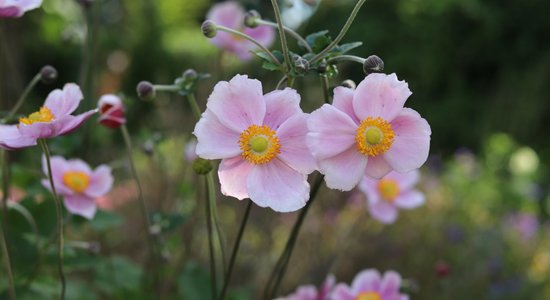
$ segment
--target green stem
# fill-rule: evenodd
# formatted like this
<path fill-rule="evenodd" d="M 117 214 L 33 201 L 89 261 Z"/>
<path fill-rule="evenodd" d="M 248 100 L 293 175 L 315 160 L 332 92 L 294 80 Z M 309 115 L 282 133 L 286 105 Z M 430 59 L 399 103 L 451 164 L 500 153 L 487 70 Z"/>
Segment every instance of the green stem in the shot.
<path fill-rule="evenodd" d="M 57 229 L 58 257 L 58 272 L 61 283 L 61 293 L 60 298 L 61 300 L 65 299 L 66 283 L 63 267 L 63 252 L 64 248 L 63 227 L 63 220 L 62 205 L 57 193 L 53 179 L 49 149 L 45 140 L 43 139 L 38 139 L 39 143 L 44 153 L 47 165 L 48 175 L 51 191 L 53 195 L 55 203 L 56 210 L 57 224 Z"/>
<path fill-rule="evenodd" d="M 276 294 L 281 281 L 285 273 L 293 251 L 301 226 L 321 186 L 324 176 L 318 176 L 310 192 L 310 198 L 305 207 L 301 211 L 294 225 L 284 250 L 279 259 L 268 281 L 264 294 L 266 299 L 273 299 Z M 270 292 L 271 285 L 273 287 Z"/>
<path fill-rule="evenodd" d="M 325 75 L 321 75 L 320 77 L 323 88 L 324 100 L 326 104 L 330 104 L 331 100 L 329 88 L 329 84 L 328 77 Z"/>
<path fill-rule="evenodd" d="M 328 63 L 332 62 L 341 61 L 351 61 L 356 62 L 361 64 L 365 64 L 364 63 L 366 59 L 358 56 L 350 55 L 341 55 L 328 59 Z"/>
<path fill-rule="evenodd" d="M 199 107 L 195 97 L 194 94 L 190 93 L 187 96 L 188 101 L 190 105 L 194 115 L 197 119 L 197 120 L 200 119 L 201 115 L 201 110 Z"/>
<path fill-rule="evenodd" d="M 313 52 L 311 48 L 305 39 L 299 34 L 295 31 L 290 28 L 283 25 L 283 27 L 284 31 L 291 35 L 293 37 L 298 41 L 299 45 L 303 46 L 307 51 L 311 53 Z M 259 19 L 260 20 L 256 20 L 257 24 L 269 26 L 279 29 L 279 24 L 268 21 Z"/>
<path fill-rule="evenodd" d="M 367 0 L 359 0 L 356 4 L 337 37 L 324 49 L 310 60 L 310 64 L 312 64 L 323 58 L 324 55 L 335 47 L 343 38 L 347 32 L 353 22 L 359 11 L 361 7 L 366 1 Z"/>
<path fill-rule="evenodd" d="M 3 119 L 2 119 L 0 123 L 5 123 L 5 122 L 10 120 L 17 112 L 25 100 L 32 89 L 41 79 L 41 75 L 39 72 L 31 81 L 26 87 L 14 106 L 9 112 L 7 116 Z"/>
<path fill-rule="evenodd" d="M 215 300 L 217 297 L 217 281 L 216 262 L 214 252 L 214 248 L 212 234 L 212 219 L 211 210 L 210 199 L 207 199 L 205 206 L 205 211 L 207 227 L 208 244 L 209 248 L 210 266 L 211 288 L 211 296 L 212 300 Z M 207 193 L 210 194 L 210 189 L 207 183 Z"/>
<path fill-rule="evenodd" d="M 224 274 L 227 270 L 226 251 L 225 240 L 223 232 L 219 224 L 218 219 L 216 203 L 216 191 L 214 179 L 212 171 L 207 175 L 208 196 L 210 203 L 212 221 L 214 225 L 221 253 L 222 261 L 222 269 Z"/>
<path fill-rule="evenodd" d="M 282 23 L 280 11 L 277 1 L 278 0 L 271 0 L 275 16 L 281 42 L 281 46 L 282 50 L 285 60 L 287 69 L 286 71 L 287 75 L 291 70 L 291 60 L 287 43 L 286 36 L 283 23 Z"/>
<path fill-rule="evenodd" d="M 179 86 L 175 85 L 154 85 L 155 92 L 156 91 L 163 91 L 172 92 L 176 92 L 180 91 L 181 88 Z"/>
<path fill-rule="evenodd" d="M 278 83 L 276 87 L 277 90 L 281 88 L 283 83 L 287 81 L 288 80 L 288 76 L 286 75 L 284 75 Z"/>
<path fill-rule="evenodd" d="M 256 40 L 250 36 L 239 31 L 220 25 L 216 25 L 216 29 L 223 31 L 236 35 L 245 39 L 253 43 L 257 46 L 263 51 L 270 56 L 270 57 L 276 64 L 281 65 L 280 61 L 273 55 L 273 53 L 260 43 Z"/>
<path fill-rule="evenodd" d="M 249 216 L 250 211 L 252 206 L 252 201 L 248 199 L 248 203 L 238 232 L 235 244 L 233 248 L 230 260 L 229 267 L 226 274 L 222 291 L 220 298 L 220 300 L 224 300 L 225 298 L 226 292 L 229 285 L 232 273 L 233 268 L 242 238 Z"/>
<path fill-rule="evenodd" d="M 14 279 L 11 266 L 11 262 L 7 239 L 7 225 L 8 223 L 7 218 L 8 212 L 7 208 L 8 204 L 7 204 L 9 193 L 9 184 L 8 155 L 6 150 L 2 150 L 2 187 L 3 191 L 2 202 L 2 215 L 3 215 L 0 233 L 2 253 L 4 258 L 4 262 L 8 279 L 8 291 L 9 299 L 12 300 L 16 299 Z"/>

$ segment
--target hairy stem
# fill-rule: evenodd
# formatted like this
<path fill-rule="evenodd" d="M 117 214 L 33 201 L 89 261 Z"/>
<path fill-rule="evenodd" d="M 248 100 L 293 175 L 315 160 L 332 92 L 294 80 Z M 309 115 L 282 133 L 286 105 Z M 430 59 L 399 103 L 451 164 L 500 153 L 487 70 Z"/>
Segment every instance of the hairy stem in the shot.
<path fill-rule="evenodd" d="M 286 67 L 286 73 L 288 74 L 291 70 L 291 60 L 290 56 L 284 28 L 284 26 L 281 19 L 281 15 L 277 0 L 271 0 L 278 28 L 278 30 L 281 42 L 281 46 L 283 54 L 285 59 Z"/>

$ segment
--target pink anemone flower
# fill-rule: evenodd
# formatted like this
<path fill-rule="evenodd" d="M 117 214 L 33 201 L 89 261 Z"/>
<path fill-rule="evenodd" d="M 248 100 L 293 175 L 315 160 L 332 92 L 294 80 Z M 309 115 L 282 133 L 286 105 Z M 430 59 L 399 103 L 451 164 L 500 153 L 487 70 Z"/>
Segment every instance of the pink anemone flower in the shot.
<path fill-rule="evenodd" d="M 356 90 L 338 86 L 334 91 L 334 100 L 333 105 L 326 104 L 312 113 L 308 120 L 309 131 L 307 138 L 307 143 L 318 162 L 320 172 L 325 174 L 325 182 L 329 188 L 347 191 L 356 186 L 365 174 L 374 178 L 381 178 L 392 170 L 399 172 L 407 172 L 420 167 L 427 159 L 429 150 L 431 130 L 429 124 L 414 110 L 402 107 L 411 93 L 406 82 L 398 80 L 395 74 L 390 75 L 375 73 L 367 76 L 358 86 Z"/>
<path fill-rule="evenodd" d="M 19 119 L 19 123 L 14 125 L 0 125 L 0 148 L 4 148 L 10 150 L 14 150 L 36 145 L 38 139 L 50 138 L 71 133 L 76 129 L 98 109 L 91 110 L 76 116 L 71 115 L 76 109 L 83 98 L 83 95 L 79 87 L 75 84 L 69 83 L 64 86 L 63 90 L 56 89 L 49 94 L 44 104 L 38 111 L 31 114 L 27 117 L 23 117 Z"/>
<path fill-rule="evenodd" d="M 384 273 L 383 278 L 377 270 L 371 269 L 366 269 L 357 274 L 352 283 L 351 286 L 341 283 L 335 287 L 331 296 L 331 300 L 408 300 L 410 296 L 400 293 L 401 280 L 401 276 L 397 273 L 393 271 L 388 271 Z"/>
<path fill-rule="evenodd" d="M 269 207 L 278 212 L 290 212 L 302 208 L 309 199 L 309 185 L 307 181 L 307 175 L 315 170 L 316 164 L 306 145 L 307 123 L 307 116 L 299 106 L 300 96 L 294 89 L 277 90 L 263 95 L 261 82 L 241 75 L 237 75 L 228 82 L 224 81 L 217 83 L 208 100 L 206 109 L 194 130 L 194 134 L 197 138 L 196 154 L 203 159 L 222 159 L 218 172 L 222 194 L 240 199 L 249 198 L 259 206 Z"/>
<path fill-rule="evenodd" d="M 216 4 L 211 8 L 207 14 L 207 19 L 211 20 L 215 23 L 244 33 L 250 36 L 259 42 L 263 46 L 268 47 L 273 43 L 275 35 L 274 29 L 265 25 L 261 25 L 255 28 L 249 28 L 244 26 L 245 11 L 239 3 L 232 1 L 228 1 Z M 242 38 L 226 32 L 218 31 L 215 37 L 209 40 L 215 45 L 220 48 L 233 53 L 241 60 L 249 60 L 252 56 L 250 52 L 258 48 L 253 43 Z"/>
<path fill-rule="evenodd" d="M 336 280 L 334 275 L 329 275 L 318 289 L 313 285 L 308 285 L 300 286 L 294 293 L 287 296 L 281 299 L 288 300 L 329 300 L 329 297 L 335 285 Z"/>
<path fill-rule="evenodd" d="M 368 202 L 368 208 L 372 217 L 383 223 L 387 224 L 394 223 L 397 218 L 399 209 L 412 209 L 422 205 L 425 201 L 425 196 L 419 191 L 414 189 L 414 185 L 419 181 L 420 172 L 416 169 L 407 173 L 391 172 L 379 180 L 374 180 L 365 176 L 359 184 L 359 189 L 366 194 Z"/>
<path fill-rule="evenodd" d="M 56 191 L 59 195 L 64 197 L 64 203 L 66 208 L 70 213 L 82 216 L 88 219 L 92 219 L 97 211 L 96 199 L 105 195 L 111 190 L 114 180 L 111 172 L 111 168 L 106 165 L 100 165 L 93 171 L 88 164 L 79 159 L 66 160 L 58 155 L 51 158 L 52 177 Z M 45 156 L 42 160 L 42 166 L 44 174 L 49 175 Z M 42 185 L 51 191 L 49 179 L 42 179 Z"/>
<path fill-rule="evenodd" d="M 42 0 L 0 0 L 0 18 L 16 18 L 20 17 L 27 11 L 38 8 L 42 4 Z"/>

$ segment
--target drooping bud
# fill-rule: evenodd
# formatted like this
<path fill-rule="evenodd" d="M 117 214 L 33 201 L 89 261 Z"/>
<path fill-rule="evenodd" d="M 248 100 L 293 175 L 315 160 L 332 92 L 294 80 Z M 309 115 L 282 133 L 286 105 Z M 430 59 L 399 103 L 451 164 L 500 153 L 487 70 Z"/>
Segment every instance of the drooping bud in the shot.
<path fill-rule="evenodd" d="M 340 85 L 344 87 L 352 89 L 356 89 L 356 84 L 353 80 L 347 79 L 343 81 Z"/>
<path fill-rule="evenodd" d="M 154 86 L 151 82 L 146 81 L 142 81 L 138 83 L 137 87 L 137 91 L 138 97 L 142 99 L 143 100 L 151 100 L 155 98 L 156 94 Z"/>
<path fill-rule="evenodd" d="M 308 72 L 309 70 L 309 61 L 300 56 L 297 56 L 294 60 L 294 64 L 296 72 L 299 74 L 304 74 Z"/>
<path fill-rule="evenodd" d="M 216 25 L 213 21 L 209 20 L 207 20 L 203 22 L 201 28 L 203 35 L 207 37 L 208 38 L 212 38 L 216 36 L 217 34 L 217 29 Z"/>
<path fill-rule="evenodd" d="M 210 161 L 205 159 L 200 158 L 196 158 L 192 165 L 192 168 L 196 174 L 203 175 L 205 175 L 209 173 L 213 168 L 213 167 Z"/>
<path fill-rule="evenodd" d="M 122 101 L 118 96 L 110 94 L 102 96 L 99 100 L 98 105 L 99 111 L 99 115 L 98 122 L 103 125 L 107 127 L 115 129 L 121 126 L 126 123 L 124 108 Z"/>
<path fill-rule="evenodd" d="M 255 28 L 259 25 L 257 21 L 257 20 L 261 20 L 261 15 L 255 10 L 250 10 L 245 14 L 244 21 L 244 25 L 247 27 L 251 28 Z"/>
<path fill-rule="evenodd" d="M 363 69 L 365 74 L 367 74 L 381 72 L 384 70 L 384 64 L 383 60 L 379 57 L 375 55 L 371 55 L 365 59 L 365 61 L 363 64 Z"/>
<path fill-rule="evenodd" d="M 49 84 L 53 83 L 57 80 L 58 74 L 57 70 L 53 67 L 49 65 L 47 65 L 43 67 L 40 72 L 41 80 L 44 84 Z"/>

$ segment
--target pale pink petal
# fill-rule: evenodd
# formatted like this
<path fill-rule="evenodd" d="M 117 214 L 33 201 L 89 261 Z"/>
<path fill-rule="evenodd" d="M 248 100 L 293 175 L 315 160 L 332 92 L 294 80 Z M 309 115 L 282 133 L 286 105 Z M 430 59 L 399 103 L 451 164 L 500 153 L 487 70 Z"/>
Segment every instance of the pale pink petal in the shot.
<path fill-rule="evenodd" d="M 360 181 L 364 175 L 365 170 L 367 163 L 367 157 L 358 152 L 356 148 L 353 146 L 347 150 L 335 156 L 319 161 L 318 164 L 320 172 L 325 175 L 325 181 L 328 187 L 332 189 L 340 189 L 338 190 L 348 191 L 355 187 Z"/>
<path fill-rule="evenodd" d="M 355 90 L 345 87 L 339 86 L 334 89 L 333 106 L 340 110 L 344 112 L 353 119 L 355 123 L 359 124 L 360 122 L 356 115 L 354 111 L 353 104 L 353 99 Z"/>
<path fill-rule="evenodd" d="M 42 3 L 42 0 L 19 0 L 19 6 L 23 8 L 26 11 L 40 7 Z"/>
<path fill-rule="evenodd" d="M 395 222 L 397 218 L 398 214 L 398 209 L 393 205 L 385 201 L 379 201 L 368 205 L 369 212 L 373 218 L 385 224 L 390 224 Z"/>
<path fill-rule="evenodd" d="M 82 216 L 88 219 L 92 219 L 94 217 L 97 210 L 97 206 L 95 200 L 91 198 L 78 194 L 71 196 L 65 196 L 64 203 L 66 208 L 70 213 Z"/>
<path fill-rule="evenodd" d="M 378 180 L 371 179 L 370 177 L 366 176 L 361 179 L 361 180 L 358 186 L 361 191 L 365 193 L 367 198 L 367 202 L 370 204 L 374 204 L 380 201 L 384 201 L 380 198 L 380 194 L 378 188 Z M 370 159 L 367 164 L 370 163 Z"/>
<path fill-rule="evenodd" d="M 417 112 L 406 107 L 391 123 L 392 128 L 395 133 L 395 138 L 393 143 L 389 150 L 383 155 L 386 160 L 392 167 L 395 170 L 402 173 L 421 167 L 427 159 L 429 153 L 431 129 L 429 125 L 425 119 L 421 118 Z"/>
<path fill-rule="evenodd" d="M 370 156 L 366 167 L 365 173 L 366 175 L 371 177 L 372 178 L 379 179 L 383 177 L 389 173 L 392 169 L 391 167 L 380 154 L 376 156 Z"/>
<path fill-rule="evenodd" d="M 24 12 L 22 9 L 16 6 L 8 6 L 4 7 L 0 7 L 0 18 L 13 18 L 22 16 Z"/>
<path fill-rule="evenodd" d="M 63 196 L 71 196 L 75 194 L 72 190 L 65 186 L 62 182 L 60 183 L 56 183 L 55 179 L 54 181 L 54 186 L 58 195 Z M 51 192 L 51 185 L 49 179 L 42 179 L 41 182 L 42 186 Z"/>
<path fill-rule="evenodd" d="M 14 150 L 36 145 L 37 143 L 35 138 L 30 137 L 21 135 L 17 125 L 0 125 L 0 147 L 9 150 Z"/>
<path fill-rule="evenodd" d="M 112 175 L 112 171 L 110 167 L 106 165 L 99 165 L 93 172 L 90 177 L 90 183 L 86 190 L 84 194 L 92 198 L 97 198 L 102 196 L 108 193 L 111 189 L 113 185 L 114 179 Z"/>
<path fill-rule="evenodd" d="M 234 197 L 240 200 L 242 200 L 249 197 L 249 192 L 247 189 L 247 179 L 249 176 L 254 165 L 245 160 L 240 155 L 233 158 L 223 159 L 219 165 L 218 174 L 220 182 L 222 195 Z"/>
<path fill-rule="evenodd" d="M 275 38 L 275 33 L 276 35 L 275 29 L 269 26 L 263 25 L 261 25 L 255 28 L 251 28 L 245 27 L 243 31 L 246 34 L 250 36 L 267 48 L 269 48 L 273 42 Z M 253 46 L 252 50 L 253 49 L 257 49 L 256 45 L 252 44 Z"/>
<path fill-rule="evenodd" d="M 266 106 L 266 111 L 263 124 L 268 126 L 272 129 L 276 131 L 282 123 L 291 117 L 298 114 L 302 114 L 302 111 L 299 105 L 300 97 L 296 90 L 289 88 L 282 90 L 276 90 L 264 95 Z"/>
<path fill-rule="evenodd" d="M 251 125 L 261 125 L 263 121 L 266 109 L 266 105 L 263 98 L 261 81 L 250 79 L 245 75 L 236 75 L 228 82 L 223 81 L 218 83 L 215 87 L 207 102 L 207 109 L 210 109 L 222 124 L 231 129 L 238 132 L 242 132 Z"/>
<path fill-rule="evenodd" d="M 206 18 L 213 21 L 217 24 L 234 29 L 244 26 L 244 16 L 245 12 L 243 8 L 237 2 L 233 1 L 224 1 L 226 2 L 219 3 L 212 6 L 208 12 Z"/>
<path fill-rule="evenodd" d="M 351 118 L 343 112 L 328 104 L 324 104 L 322 107 L 312 112 L 308 118 L 308 126 L 309 132 L 307 136 L 307 144 L 314 157 L 318 160 L 322 160 L 336 155 L 348 149 L 355 144 L 355 138 L 357 126 Z"/>
<path fill-rule="evenodd" d="M 398 294 L 399 292 L 400 287 L 401 283 L 401 277 L 397 272 L 391 271 L 386 271 L 384 274 L 381 285 L 380 292 L 382 296 L 383 299 L 385 299 L 384 296 L 390 296 L 394 294 Z"/>
<path fill-rule="evenodd" d="M 48 96 L 44 104 L 52 113 L 56 119 L 70 114 L 75 111 L 83 97 L 82 91 L 80 90 L 79 86 L 73 83 L 69 83 L 64 86 L 62 91 L 58 89 L 51 92 Z"/>
<path fill-rule="evenodd" d="M 307 123 L 307 115 L 303 113 L 299 113 L 284 122 L 279 128 L 276 134 L 280 141 L 281 148 L 280 149 L 281 153 L 277 157 L 294 169 L 304 174 L 308 174 L 314 171 L 317 167 L 316 161 L 309 150 L 306 143 L 306 136 L 308 132 Z"/>
<path fill-rule="evenodd" d="M 316 287 L 312 285 L 307 285 L 303 286 L 300 286 L 296 291 L 296 292 L 284 298 L 284 300 L 316 300 L 318 299 L 317 295 L 318 293 Z"/>
<path fill-rule="evenodd" d="M 347 285 L 342 283 L 338 283 L 335 287 L 331 295 L 330 299 L 335 300 L 353 300 L 355 299 L 355 295 Z"/>
<path fill-rule="evenodd" d="M 420 178 L 420 173 L 417 168 L 413 170 L 405 173 L 401 173 L 397 172 L 394 171 L 388 174 L 387 177 L 396 181 L 401 191 L 404 191 L 409 190 L 417 184 Z"/>
<path fill-rule="evenodd" d="M 309 199 L 309 184 L 306 176 L 296 171 L 277 159 L 274 159 L 268 163 L 255 165 L 248 177 L 247 188 L 252 201 L 261 207 L 269 207 L 275 211 L 280 212 L 290 212 L 295 211 L 303 207 Z"/>
<path fill-rule="evenodd" d="M 218 119 L 211 111 L 206 110 L 199 121 L 196 125 L 193 134 L 197 137 L 196 154 L 205 159 L 220 159 L 233 157 L 239 155 L 242 151 L 239 146 L 239 133 L 226 127 Z"/>
<path fill-rule="evenodd" d="M 421 192 L 414 190 L 409 190 L 400 194 L 395 200 L 395 205 L 400 208 L 410 209 L 418 207 L 424 204 L 425 202 L 425 196 Z"/>
<path fill-rule="evenodd" d="M 82 160 L 78 159 L 71 159 L 66 161 L 66 170 L 69 171 L 78 172 L 82 172 L 86 174 L 87 176 L 91 176 L 92 174 L 92 170 L 88 164 Z"/>
<path fill-rule="evenodd" d="M 352 290 L 355 295 L 359 294 L 360 292 L 373 291 L 379 291 L 381 284 L 381 275 L 377 270 L 373 269 L 364 270 L 357 274 L 352 282 L 351 287 Z"/>
<path fill-rule="evenodd" d="M 66 135 L 71 133 L 77 129 L 88 119 L 95 113 L 97 112 L 97 109 L 94 109 L 75 116 L 70 115 L 64 117 L 56 122 L 56 121 L 52 122 L 52 125 L 55 127 L 56 135 Z"/>
<path fill-rule="evenodd" d="M 404 81 L 398 81 L 396 74 L 387 75 L 380 73 L 371 73 L 358 85 L 354 95 L 353 104 L 354 110 L 358 118 L 362 120 L 368 117 L 380 117 L 385 120 L 390 122 L 400 113 L 407 98 L 412 94 L 408 87 L 408 84 Z"/>
<path fill-rule="evenodd" d="M 336 283 L 336 278 L 333 274 L 329 274 L 326 278 L 322 285 L 321 285 L 319 289 L 318 300 L 328 300 L 330 294 L 334 287 Z"/>
<path fill-rule="evenodd" d="M 59 156 L 53 156 L 51 157 L 50 158 L 50 164 L 54 182 L 58 183 L 62 183 L 62 178 L 65 172 L 70 169 L 69 165 L 65 159 L 63 157 Z M 42 170 L 44 174 L 44 175 L 48 176 L 48 171 L 46 157 L 44 154 L 42 157 Z"/>

